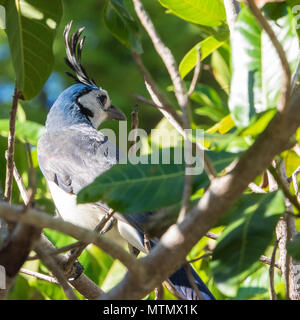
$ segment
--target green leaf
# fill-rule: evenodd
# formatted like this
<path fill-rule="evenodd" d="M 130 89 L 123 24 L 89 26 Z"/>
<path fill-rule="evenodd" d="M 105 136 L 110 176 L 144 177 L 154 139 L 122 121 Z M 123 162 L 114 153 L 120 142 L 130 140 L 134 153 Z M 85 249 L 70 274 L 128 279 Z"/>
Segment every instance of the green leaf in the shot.
<path fill-rule="evenodd" d="M 217 26 L 226 20 L 226 16 L 223 1 L 219 0 L 159 0 L 160 3 L 169 10 L 170 13 L 174 14 L 187 21 L 198 24 L 208 26 Z"/>
<path fill-rule="evenodd" d="M 151 155 L 141 157 L 147 164 L 137 163 L 139 164 L 117 164 L 94 180 L 94 182 L 80 191 L 77 198 L 78 203 L 94 202 L 99 200 L 103 201 L 116 211 L 126 214 L 135 213 L 154 210 L 175 204 L 181 201 L 184 183 L 185 169 L 185 164 L 175 164 L 173 151 L 176 150 L 178 155 L 183 151 L 179 148 L 171 149 L 170 157 L 170 164 L 151 164 Z M 238 155 L 225 153 L 215 153 L 211 152 L 209 154 L 216 169 L 221 170 L 233 160 Z M 204 172 L 194 177 L 194 188 L 199 188 L 207 186 L 209 182 L 208 178 Z M 160 149 L 160 155 L 169 151 L 166 149 Z M 172 197 L 170 197 L 170 189 L 172 192 Z"/>
<path fill-rule="evenodd" d="M 14 1 L 5 1 L 6 15 L 7 19 L 5 32 L 7 33 L 12 59 L 13 65 L 15 70 L 17 81 L 17 86 L 24 96 L 25 100 L 29 100 L 36 96 L 40 91 L 48 78 L 52 70 L 54 62 L 52 47 L 56 32 L 57 26 L 59 24 L 62 13 L 62 5 L 61 0 L 42 1 L 36 0 L 29 0 L 25 1 L 19 0 Z"/>
<path fill-rule="evenodd" d="M 295 260 L 300 261 L 300 234 L 297 234 L 293 240 L 287 243 L 287 248 L 288 252 Z"/>
<path fill-rule="evenodd" d="M 274 234 L 276 225 L 281 215 L 285 212 L 284 197 L 281 191 L 265 194 L 247 194 L 243 195 L 236 205 L 226 214 L 220 224 L 228 224 L 217 241 L 217 245 L 213 252 L 213 259 L 211 265 L 216 281 L 221 287 L 225 287 L 230 291 L 235 291 L 240 283 L 250 274 L 259 267 L 259 256 L 264 253 L 267 247 L 271 244 Z"/>
<path fill-rule="evenodd" d="M 37 143 L 41 136 L 45 133 L 45 129 L 44 126 L 34 122 L 26 120 L 27 121 L 23 122 L 16 121 L 15 135 L 16 139 L 17 139 L 24 143 L 28 142 L 33 145 L 37 145 Z M 0 135 L 6 137 L 8 137 L 9 129 L 9 120 L 7 119 L 0 119 Z"/>
<path fill-rule="evenodd" d="M 229 90 L 231 77 L 230 70 L 229 62 L 230 58 L 230 48 L 228 44 L 224 43 L 223 45 L 212 53 L 211 61 L 211 65 L 214 77 L 218 82 L 223 90 L 228 94 L 229 94 Z"/>
<path fill-rule="evenodd" d="M 196 66 L 198 53 L 197 55 L 197 48 L 200 46 L 201 56 L 201 61 L 205 59 L 208 56 L 215 50 L 221 46 L 227 40 L 228 36 L 228 32 L 223 33 L 225 34 L 219 36 L 219 37 L 214 36 L 210 36 L 196 44 L 183 58 L 179 66 L 179 71 L 182 78 L 183 78 Z"/>
<path fill-rule="evenodd" d="M 281 88 L 282 70 L 279 58 L 267 34 L 262 29 L 255 18 L 247 7 L 244 7 L 240 13 L 236 22 L 232 36 L 232 68 L 233 72 L 232 77 L 229 104 L 233 119 L 238 127 L 245 127 L 249 125 L 251 117 L 255 114 L 276 107 Z M 264 7 L 265 16 L 285 51 L 292 73 L 295 73 L 299 58 L 299 42 L 296 33 L 294 19 L 290 9 L 283 3 L 279 4 L 269 4 Z M 274 9 L 277 16 L 274 17 Z M 272 65 L 270 68 L 270 61 Z"/>
<path fill-rule="evenodd" d="M 104 22 L 107 27 L 116 38 L 123 44 L 130 49 L 135 51 L 138 53 L 142 53 L 143 51 L 141 43 L 138 36 L 138 26 L 128 11 L 125 5 L 122 0 L 111 0 L 106 3 L 104 10 Z"/>
<path fill-rule="evenodd" d="M 201 107 L 195 108 L 195 113 L 199 115 L 206 116 L 213 120 L 217 122 L 223 119 L 227 115 L 229 111 L 216 91 L 212 88 L 206 85 L 198 84 L 195 89 L 195 90 L 191 96 L 191 99 L 201 105 Z"/>
<path fill-rule="evenodd" d="M 269 267 L 264 265 L 257 270 L 246 278 L 241 284 L 238 289 L 237 294 L 234 294 L 233 297 L 234 300 L 244 300 L 248 299 L 263 300 L 263 299 L 268 300 L 270 299 L 269 292 Z M 281 293 L 284 286 L 283 280 L 279 270 L 275 268 L 274 277 L 275 292 L 278 294 L 279 292 Z"/>
<path fill-rule="evenodd" d="M 115 260 L 112 265 L 109 271 L 106 276 L 104 281 L 101 287 L 103 291 L 108 291 L 110 290 L 118 284 L 123 278 L 127 270 L 126 271 L 126 267 L 117 260 Z"/>
<path fill-rule="evenodd" d="M 273 117 L 276 113 L 276 109 L 272 109 L 265 111 L 258 114 L 254 116 L 251 120 L 251 124 L 246 128 L 241 131 L 241 135 L 244 136 L 252 136 L 256 137 L 257 136 L 262 132 L 263 132 Z"/>

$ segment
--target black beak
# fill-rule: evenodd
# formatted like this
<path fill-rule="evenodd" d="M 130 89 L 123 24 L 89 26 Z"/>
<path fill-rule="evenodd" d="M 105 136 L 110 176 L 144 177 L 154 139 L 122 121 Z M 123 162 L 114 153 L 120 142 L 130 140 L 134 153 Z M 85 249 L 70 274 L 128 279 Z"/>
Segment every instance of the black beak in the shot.
<path fill-rule="evenodd" d="M 120 121 L 125 120 L 127 119 L 124 113 L 120 110 L 114 106 L 113 105 L 109 105 L 111 106 L 107 109 L 108 119 L 114 120 L 118 120 Z"/>

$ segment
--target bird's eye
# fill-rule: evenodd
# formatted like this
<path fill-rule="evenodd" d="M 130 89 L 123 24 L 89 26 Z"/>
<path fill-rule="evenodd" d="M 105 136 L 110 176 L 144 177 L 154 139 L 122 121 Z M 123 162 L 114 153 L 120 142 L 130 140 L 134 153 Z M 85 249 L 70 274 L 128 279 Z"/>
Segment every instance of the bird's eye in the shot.
<path fill-rule="evenodd" d="M 107 96 L 105 95 L 100 95 L 98 96 L 97 97 L 98 102 L 99 101 L 102 106 L 104 106 L 107 100 Z"/>

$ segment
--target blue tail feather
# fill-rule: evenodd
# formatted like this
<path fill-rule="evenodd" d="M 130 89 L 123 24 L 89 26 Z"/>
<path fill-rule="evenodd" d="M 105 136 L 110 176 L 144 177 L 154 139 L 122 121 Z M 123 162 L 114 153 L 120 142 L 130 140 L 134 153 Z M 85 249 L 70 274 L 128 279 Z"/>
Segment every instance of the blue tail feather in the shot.
<path fill-rule="evenodd" d="M 181 267 L 180 269 L 176 271 L 173 275 L 170 276 L 169 280 L 170 280 L 172 284 L 179 293 L 188 300 L 197 300 L 199 299 L 188 278 L 187 273 L 184 267 Z M 194 280 L 194 281 L 202 295 L 205 300 L 215 300 L 215 298 L 195 271 L 190 265 L 189 267 L 191 270 Z"/>

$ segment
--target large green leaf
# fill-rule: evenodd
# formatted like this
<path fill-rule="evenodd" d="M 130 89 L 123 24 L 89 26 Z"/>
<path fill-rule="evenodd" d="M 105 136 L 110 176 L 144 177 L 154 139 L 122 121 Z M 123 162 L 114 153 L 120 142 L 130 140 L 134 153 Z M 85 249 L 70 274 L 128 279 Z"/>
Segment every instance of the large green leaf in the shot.
<path fill-rule="evenodd" d="M 22 142 L 28 142 L 33 145 L 37 145 L 37 143 L 40 137 L 44 134 L 45 130 L 44 126 L 41 125 L 35 122 L 30 121 L 26 120 L 27 121 L 23 122 L 16 121 L 15 133 L 15 137 Z M 3 137 L 8 137 L 9 129 L 9 120 L 7 119 L 0 119 L 0 135 L 5 136 Z"/>
<path fill-rule="evenodd" d="M 230 82 L 231 78 L 229 62 L 230 58 L 230 48 L 228 44 L 224 43 L 219 49 L 214 51 L 212 54 L 211 61 L 211 65 L 214 76 L 220 85 L 223 90 L 228 94 L 229 92 Z"/>
<path fill-rule="evenodd" d="M 179 68 L 180 74 L 183 79 L 195 66 L 197 62 L 198 53 L 198 49 L 196 48 L 200 47 L 201 57 L 201 61 L 205 59 L 208 56 L 215 50 L 225 43 L 229 35 L 227 31 L 223 31 L 225 32 L 217 37 L 212 35 L 203 40 L 198 43 L 190 50 L 185 55 L 180 63 Z"/>
<path fill-rule="evenodd" d="M 122 0 L 111 0 L 106 3 L 104 10 L 104 22 L 107 27 L 111 32 L 119 41 L 130 49 L 135 51 L 138 53 L 142 53 L 142 46 L 139 39 L 138 34 L 138 26 L 130 14 Z"/>
<path fill-rule="evenodd" d="M 39 93 L 50 74 L 53 66 L 54 60 L 52 47 L 57 28 L 62 14 L 62 5 L 61 0 L 42 1 L 36 0 L 17 0 L 11 1 L 6 0 L 4 4 L 6 9 L 6 29 L 13 63 L 16 74 L 18 88 L 23 94 L 25 100 L 30 100 Z"/>
<path fill-rule="evenodd" d="M 256 271 L 246 278 L 241 284 L 238 289 L 237 293 L 233 293 L 233 300 L 244 300 L 248 299 L 261 300 L 270 300 L 269 289 L 269 266 L 263 265 Z M 276 294 L 284 292 L 284 283 L 281 274 L 279 270 L 275 268 L 274 273 L 274 280 L 275 290 Z M 230 295 L 230 293 L 226 292 L 226 295 Z"/>
<path fill-rule="evenodd" d="M 78 203 L 93 202 L 100 200 L 106 203 L 113 209 L 122 213 L 136 213 L 146 211 L 154 210 L 181 202 L 184 183 L 185 168 L 185 164 L 175 164 L 172 156 L 173 152 L 171 148 L 171 159 L 170 164 L 151 164 L 151 155 L 143 157 L 149 164 L 144 164 L 140 163 L 136 164 L 118 164 L 94 180 L 94 182 L 80 191 L 77 198 Z M 220 171 L 236 158 L 237 154 L 223 153 L 216 153 L 210 152 L 209 154 L 216 169 Z M 194 177 L 194 189 L 208 186 L 209 180 L 204 172 Z M 166 149 L 162 149 L 161 153 L 166 152 Z"/>
<path fill-rule="evenodd" d="M 172 13 L 176 15 L 183 19 L 193 23 L 209 26 L 217 26 L 227 19 L 226 18 L 224 6 L 223 1 L 219 0 L 160 0 L 158 1 Z"/>
<path fill-rule="evenodd" d="M 277 102 L 280 94 L 282 74 L 282 70 L 279 58 L 267 34 L 262 29 L 255 18 L 247 7 L 244 7 L 239 15 L 235 25 L 231 40 L 232 44 L 232 70 L 233 70 L 229 102 L 229 107 L 236 125 L 240 127 L 245 127 L 249 125 L 251 116 L 257 113 L 276 107 Z M 299 58 L 299 42 L 296 34 L 295 23 L 291 10 L 284 3 L 279 4 L 269 4 L 264 7 L 264 12 L 267 19 L 278 39 L 282 45 L 285 51 L 292 73 L 296 70 Z"/>
<path fill-rule="evenodd" d="M 213 252 L 213 259 L 211 265 L 215 277 L 215 281 L 222 287 L 232 291 L 237 289 L 239 283 L 259 267 L 259 256 L 264 253 L 267 247 L 271 244 L 274 234 L 276 225 L 280 217 L 285 212 L 284 197 L 281 191 L 265 194 L 247 194 L 243 195 L 236 205 L 228 212 L 220 223 L 228 225 L 218 239 L 216 247 Z"/>

